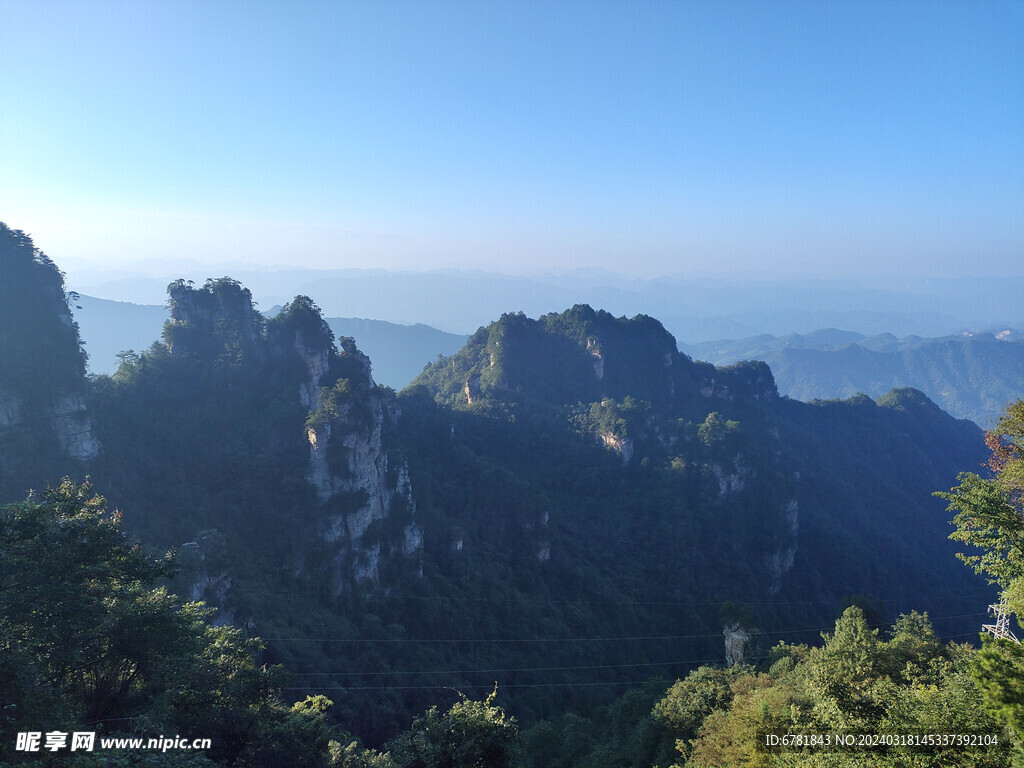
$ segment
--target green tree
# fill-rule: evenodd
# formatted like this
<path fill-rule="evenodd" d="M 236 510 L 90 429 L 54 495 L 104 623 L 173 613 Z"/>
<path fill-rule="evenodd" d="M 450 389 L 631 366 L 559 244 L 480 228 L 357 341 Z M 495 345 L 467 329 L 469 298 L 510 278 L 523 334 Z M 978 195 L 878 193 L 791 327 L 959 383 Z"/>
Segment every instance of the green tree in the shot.
<path fill-rule="evenodd" d="M 104 498 L 95 495 L 88 484 L 78 485 L 66 480 L 59 487 L 46 490 L 41 497 L 0 509 L 0 745 L 10 750 L 16 731 L 97 731 L 100 735 L 176 733 L 189 738 L 211 738 L 213 745 L 206 757 L 224 765 L 271 766 L 317 766 L 326 764 L 329 732 L 323 718 L 330 701 L 317 696 L 288 708 L 279 697 L 284 670 L 257 665 L 258 640 L 245 638 L 237 627 L 209 625 L 212 610 L 199 603 L 183 603 L 153 582 L 172 573 L 172 557 L 152 557 L 123 537 L 119 514 L 107 512 Z M 201 765 L 202 760 L 175 764 Z"/>
<path fill-rule="evenodd" d="M 739 666 L 720 668 L 702 666 L 669 688 L 664 697 L 655 707 L 652 714 L 655 720 L 663 724 L 676 739 L 677 749 L 687 758 L 691 752 L 690 742 L 696 738 L 705 719 L 715 711 L 727 708 L 733 697 L 732 684 L 743 675 L 749 674 L 749 669 Z"/>
<path fill-rule="evenodd" d="M 850 728 L 868 727 L 879 719 L 884 710 L 885 693 L 878 690 L 877 685 L 883 669 L 881 642 L 877 636 L 878 632 L 869 627 L 861 610 L 851 605 L 836 622 L 834 634 L 823 634 L 825 646 L 812 650 L 808 664 L 810 687 L 818 711 L 830 726 Z"/>
<path fill-rule="evenodd" d="M 949 511 L 957 512 L 953 522 L 958 529 L 949 537 L 980 550 L 980 554 L 958 554 L 962 560 L 1005 590 L 1013 601 L 1011 607 L 1016 614 L 1024 608 L 1024 589 L 1013 583 L 1024 574 L 1024 401 L 1018 400 L 1008 407 L 993 429 L 986 434 L 986 443 L 992 452 L 988 465 L 992 477 L 983 478 L 974 473 L 962 473 L 959 477 L 959 484 L 948 492 L 936 494 L 949 501 Z"/>
<path fill-rule="evenodd" d="M 953 521 L 957 529 L 950 537 L 981 551 L 957 556 L 1001 588 L 1008 610 L 1018 618 L 1024 614 L 1024 401 L 1018 399 L 1008 407 L 993 429 L 986 434 L 986 442 L 992 453 L 988 466 L 992 477 L 984 478 L 971 472 L 959 475 L 959 484 L 948 492 L 938 494 L 949 502 L 948 510 L 957 513 Z M 1024 765 L 1024 647 L 1010 640 L 986 637 L 973 669 L 974 676 L 980 685 L 989 711 L 1014 734 L 1016 747 L 1015 764 Z"/>
<path fill-rule="evenodd" d="M 461 694 L 461 699 L 442 715 L 435 706 L 414 721 L 410 729 L 391 743 L 391 756 L 402 768 L 511 768 L 515 763 L 518 752 L 518 727 L 514 718 L 508 716 L 502 708 L 494 705 L 497 692 L 496 688 L 484 701 L 474 701 Z"/>

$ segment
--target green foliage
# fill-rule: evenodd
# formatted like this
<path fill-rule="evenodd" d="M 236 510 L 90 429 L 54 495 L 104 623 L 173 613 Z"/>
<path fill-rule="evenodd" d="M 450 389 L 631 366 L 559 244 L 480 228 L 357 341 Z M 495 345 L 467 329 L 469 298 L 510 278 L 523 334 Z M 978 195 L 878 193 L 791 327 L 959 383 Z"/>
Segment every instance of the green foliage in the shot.
<path fill-rule="evenodd" d="M 621 403 L 610 397 L 604 398 L 587 406 L 579 404 L 573 409 L 570 420 L 581 435 L 613 437 L 619 439 L 629 439 L 643 435 L 651 409 L 650 403 L 637 400 L 627 395 Z"/>
<path fill-rule="evenodd" d="M 357 740 L 351 740 L 344 746 L 339 742 L 335 741 L 330 743 L 330 765 L 334 768 L 399 768 L 389 754 L 362 747 Z"/>
<path fill-rule="evenodd" d="M 442 715 L 434 706 L 414 721 L 411 728 L 391 743 L 390 748 L 394 761 L 405 768 L 513 768 L 518 750 L 518 727 L 514 719 L 493 703 L 497 693 L 496 689 L 483 701 L 473 701 L 464 696 Z"/>
<path fill-rule="evenodd" d="M 282 307 L 279 313 L 267 322 L 267 335 L 272 344 L 292 345 L 297 342 L 311 353 L 322 352 L 334 348 L 331 329 L 323 318 L 321 308 L 308 296 L 300 295 Z"/>
<path fill-rule="evenodd" d="M 653 764 L 666 765 L 674 753 L 674 746 L 666 731 L 650 714 L 652 706 L 663 695 L 663 685 L 652 681 L 631 689 L 586 717 L 573 713 L 565 713 L 553 721 L 542 720 L 523 733 L 522 763 L 525 768 L 603 768 L 608 765 L 623 768 L 648 768 Z"/>
<path fill-rule="evenodd" d="M 981 654 L 966 646 L 940 644 L 926 615 L 913 613 L 899 618 L 885 642 L 866 624 L 859 609 L 852 607 L 846 610 L 820 649 L 780 644 L 771 653 L 773 661 L 767 672 L 744 668 L 719 669 L 701 668 L 675 684 L 653 710 L 653 718 L 676 737 L 682 764 L 695 767 L 744 766 L 931 766 L 1009 766 L 1008 740 L 1001 738 L 999 746 L 973 749 L 950 747 L 925 750 L 899 746 L 871 752 L 811 750 L 770 751 L 763 748 L 765 734 L 805 733 L 832 734 L 845 732 L 887 734 L 938 733 L 984 733 L 1002 735 L 983 703 L 981 687 L 966 672 Z"/>
<path fill-rule="evenodd" d="M 238 370 L 248 368 L 262 356 L 266 322 L 262 314 L 255 309 L 250 291 L 229 277 L 208 279 L 202 288 L 193 288 L 191 282 L 180 279 L 171 283 L 167 288 L 171 319 L 164 326 L 163 339 L 171 355 L 201 363 L 213 363 Z"/>
<path fill-rule="evenodd" d="M 130 716 L 136 712 L 136 700 L 152 696 L 159 685 L 145 665 L 181 641 L 181 625 L 174 615 L 174 604 L 167 592 L 145 590 L 140 586 L 168 573 L 168 560 L 148 560 L 139 548 L 129 546 L 120 531 L 118 516 L 105 513 L 104 500 L 93 495 L 87 486 L 76 486 L 66 480 L 59 488 L 47 490 L 41 499 L 2 509 L 0 612 L 4 623 L 3 644 L 16 655 L 13 666 L 4 665 L 4 676 L 12 680 L 15 699 L 4 703 L 5 730 L 16 725 L 34 726 L 33 717 L 56 726 L 55 718 L 73 716 L 89 721 Z M 41 697 L 31 695 L 32 686 L 39 686 Z"/>
<path fill-rule="evenodd" d="M 725 668 L 701 667 L 675 683 L 653 709 L 652 717 L 666 728 L 675 740 L 676 747 L 684 757 L 689 757 L 691 750 L 690 742 L 696 739 L 705 720 L 713 713 L 727 708 L 734 696 L 733 685 L 740 677 L 750 674 L 748 670 L 739 666 Z"/>
<path fill-rule="evenodd" d="M 972 672 L 981 689 L 986 708 L 1013 733 L 1017 748 L 1017 760 L 1022 758 L 1021 744 L 1024 739 L 1024 649 L 1021 645 L 1005 639 L 986 638 L 973 666 Z"/>
<path fill-rule="evenodd" d="M 208 629 L 201 609 L 183 607 L 164 591 L 140 601 L 155 618 L 185 627 L 180 664 L 197 686 L 159 702 L 167 722 L 203 717 L 223 735 L 223 757 L 252 762 L 238 733 L 281 747 L 272 760 L 303 741 L 354 765 L 384 765 L 402 750 L 409 760 L 476 759 L 463 750 L 489 744 L 493 702 L 457 702 L 454 715 L 438 702 L 435 686 L 489 687 L 494 668 L 509 682 L 509 709 L 525 722 L 543 719 L 529 739 L 532 749 L 559 742 L 550 765 L 643 765 L 670 759 L 675 740 L 649 715 L 657 696 L 641 689 L 611 701 L 611 692 L 636 683 L 638 658 L 644 675 L 668 677 L 679 669 L 670 660 L 721 656 L 721 603 L 742 598 L 767 631 L 815 625 L 832 617 L 841 595 L 897 583 L 904 594 L 884 604 L 890 615 L 928 584 L 957 589 L 920 524 L 929 511 L 917 498 L 976 438 L 914 398 L 815 405 L 778 401 L 768 368 L 756 363 L 718 370 L 678 355 L 671 337 L 653 318 L 618 318 L 583 306 L 535 320 L 513 314 L 474 335 L 462 353 L 433 365 L 401 399 L 402 421 L 391 425 L 389 394 L 373 387 L 368 360 L 344 337 L 335 352 L 314 304 L 301 296 L 263 330 L 246 291 L 232 281 L 214 281 L 199 289 L 174 283 L 168 342 L 125 357 L 116 376 L 94 381 L 96 422 L 105 449 L 93 472 L 123 510 L 131 532 L 167 547 L 189 541 L 191 573 L 178 576 L 182 589 L 201 588 L 271 638 L 265 653 L 296 672 L 292 698 L 345 687 L 343 706 L 325 715 L 320 701 L 290 709 L 274 699 L 281 679 L 252 666 L 253 648 L 232 628 Z M 383 411 L 390 485 L 405 477 L 396 456 L 406 457 L 424 549 L 408 559 L 401 553 L 403 527 L 412 521 L 413 507 L 400 502 L 366 532 L 380 547 L 379 582 L 342 579 L 345 558 L 361 556 L 346 538 L 327 539 L 370 499 L 358 488 L 321 503 L 307 479 L 309 451 L 299 397 L 310 371 L 322 369 L 321 410 L 305 426 L 330 424 L 336 438 L 356 436 Z M 738 697 L 751 723 L 775 723 L 793 696 L 811 696 L 793 680 L 777 690 L 772 677 L 739 677 L 694 730 Z M 378 750 L 430 704 L 435 706 L 388 753 L 324 742 L 320 725 L 332 715 Z M 896 679 L 890 665 L 915 665 L 933 651 L 904 641 L 874 673 Z M 33 659 L 11 645 L 11 690 L 34 686 Z M 634 441 L 635 459 L 626 465 L 593 439 L 601 431 Z M 335 438 L 327 447 L 328 466 L 339 476 L 352 458 Z M 122 708 L 145 707 L 150 690 L 139 675 Z M 795 651 L 777 658 L 777 677 L 807 666 Z M 480 386 L 469 405 L 464 390 L 477 375 Z M 454 722 L 474 736 L 464 746 Z"/>
<path fill-rule="evenodd" d="M 73 321 L 64 288 L 64 276 L 46 254 L 34 246 L 29 236 L 0 222 L 0 321 L 0 395 L 13 395 L 28 401 L 69 394 L 80 389 L 84 378 L 86 358 L 78 332 L 78 325 Z"/>
<path fill-rule="evenodd" d="M 835 633 L 823 635 L 825 646 L 812 652 L 808 663 L 809 685 L 816 708 L 823 718 L 839 727 L 854 730 L 867 728 L 879 719 L 885 708 L 886 689 L 879 690 L 876 685 L 882 676 L 881 641 L 877 638 L 878 632 L 868 626 L 860 609 L 856 607 L 849 607 L 835 624 Z"/>
<path fill-rule="evenodd" d="M 997 483 L 972 473 L 964 473 L 959 476 L 959 485 L 947 493 L 939 494 L 949 501 L 949 509 L 957 513 L 953 521 L 958 530 L 949 537 L 982 550 L 981 554 L 959 554 L 958 556 L 978 573 L 987 574 L 992 582 L 1008 587 L 1011 581 L 1021 575 L 1024 558 L 1024 523 L 1009 494 Z"/>
<path fill-rule="evenodd" d="M 0 514 L 0 614 L 3 626 L 0 680 L 4 681 L 0 741 L 9 750 L 16 731 L 95 730 L 104 735 L 133 732 L 175 733 L 213 740 L 206 756 L 221 764 L 324 766 L 329 736 L 322 717 L 330 702 L 318 696 L 287 709 L 278 696 L 283 670 L 256 666 L 255 655 L 262 647 L 234 627 L 207 624 L 212 611 L 197 603 L 183 603 L 152 582 L 169 574 L 170 558 L 152 559 L 122 536 L 119 515 L 107 513 L 104 499 L 93 494 L 89 486 L 67 482 L 44 493 L 41 500 L 5 507 Z"/>
<path fill-rule="evenodd" d="M 64 473 L 76 474 L 82 471 L 82 465 L 70 457 L 57 432 L 55 414 L 80 407 L 85 385 L 85 355 L 76 323 L 73 319 L 64 285 L 64 276 L 46 254 L 36 248 L 28 235 L 0 223 L 0 502 L 22 499 L 28 488 L 39 487 Z"/>
<path fill-rule="evenodd" d="M 723 419 L 718 412 L 710 412 L 698 429 L 698 437 L 706 446 L 710 447 L 727 440 L 731 441 L 740 431 L 739 421 Z"/>
<path fill-rule="evenodd" d="M 491 400 L 539 405 L 593 403 L 609 397 L 621 403 L 627 396 L 660 407 L 673 401 L 675 394 L 692 388 L 700 368 L 677 352 L 673 338 L 655 319 L 641 315 L 630 319 L 613 317 L 609 313 L 579 304 L 566 312 L 549 314 L 533 320 L 520 313 L 503 315 L 498 321 L 472 335 L 460 353 L 427 366 L 412 385 L 429 384 L 439 402 L 451 405 L 466 405 L 465 387 L 472 378 L 478 376 L 481 390 Z"/>
<path fill-rule="evenodd" d="M 1024 613 L 1024 401 L 1018 400 L 1008 406 L 992 431 L 986 434 L 986 442 L 992 453 L 989 464 L 992 476 L 986 479 L 972 473 L 960 474 L 960 483 L 949 492 L 936 494 L 949 501 L 949 510 L 957 513 L 953 521 L 957 528 L 950 538 L 981 550 L 980 554 L 957 554 L 977 572 L 986 574 L 991 582 L 1000 585 L 1009 611 L 1019 619 Z M 1021 682 L 1024 671 L 1024 651 L 1019 644 L 1006 639 L 987 638 L 973 668 L 973 675 L 980 685 L 989 711 L 1014 734 L 1017 762 L 1024 764 L 1024 686 Z"/>
<path fill-rule="evenodd" d="M 949 510 L 958 513 L 952 522 L 958 529 L 949 537 L 982 550 L 981 555 L 960 555 L 976 572 L 987 574 L 991 581 L 1010 591 L 1016 600 L 1021 588 L 1013 583 L 1024 575 L 1024 401 L 1018 400 L 1008 407 L 993 429 L 986 436 L 986 443 L 992 452 L 989 462 L 992 477 L 986 480 L 973 473 L 960 474 L 960 483 L 949 492 L 935 494 L 949 501 Z M 1013 607 L 1016 614 L 1024 605 L 1017 603 Z"/>

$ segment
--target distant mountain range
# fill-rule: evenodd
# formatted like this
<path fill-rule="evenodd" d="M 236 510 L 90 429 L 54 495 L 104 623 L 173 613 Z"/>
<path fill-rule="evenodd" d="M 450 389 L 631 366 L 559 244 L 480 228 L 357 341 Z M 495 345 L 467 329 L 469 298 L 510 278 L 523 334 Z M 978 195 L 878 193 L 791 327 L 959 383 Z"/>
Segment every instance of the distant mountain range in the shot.
<path fill-rule="evenodd" d="M 1008 402 L 1024 396 L 1024 334 L 1008 327 L 982 333 L 967 333 L 937 338 L 914 336 L 898 338 L 888 333 L 868 337 L 854 332 L 831 329 L 779 337 L 766 334 L 743 339 L 680 345 L 680 349 L 693 357 L 722 365 L 753 359 L 766 361 L 773 371 L 780 393 L 799 400 L 846 398 L 860 392 L 876 398 L 893 387 L 912 386 L 921 390 L 948 412 L 962 418 L 969 418 L 985 428 L 991 425 Z"/>
<path fill-rule="evenodd" d="M 860 392 L 876 398 L 894 387 L 917 387 L 952 415 L 971 419 L 985 428 L 993 422 L 1006 403 L 1024 395 L 1024 334 L 1010 328 L 996 328 L 989 331 L 928 338 L 911 334 L 900 338 L 888 332 L 872 335 L 834 328 L 776 336 L 771 334 L 679 345 L 680 350 L 694 359 L 725 366 L 743 360 L 763 360 L 770 365 L 781 394 L 800 400 L 844 398 Z M 352 336 L 372 361 L 375 381 L 400 391 L 439 355 L 450 356 L 460 349 L 469 336 L 445 332 L 421 323 L 406 325 L 381 320 L 347 317 L 325 317 L 335 336 Z M 164 306 L 131 304 L 82 295 L 72 307 L 89 355 L 89 368 L 94 373 L 112 373 L 118 365 L 117 353 L 125 349 L 144 350 L 159 338 L 169 312 Z M 275 305 L 264 313 L 272 317 L 280 307 Z"/>
<path fill-rule="evenodd" d="M 365 351 L 372 361 L 372 368 L 375 381 L 398 390 L 402 389 L 431 362 L 439 356 L 449 356 L 458 351 L 467 340 L 468 336 L 448 333 L 423 324 L 404 325 L 373 319 L 326 317 L 327 321 L 335 336 L 347 336 L 356 339 L 360 349 Z"/>
<path fill-rule="evenodd" d="M 766 334 L 807 333 L 827 327 L 845 328 L 868 336 L 880 333 L 934 337 L 958 333 L 967 328 L 1024 327 L 1024 311 L 1018 298 L 1024 294 L 1024 277 L 953 280 L 813 279 L 804 278 L 730 279 L 703 277 L 663 277 L 641 280 L 596 270 L 579 270 L 565 274 L 520 276 L 464 270 L 441 270 L 429 272 L 392 272 L 360 269 L 328 270 L 285 268 L 268 269 L 236 264 L 202 265 L 188 260 L 170 264 L 141 263 L 121 272 L 68 267 L 68 287 L 90 296 L 146 304 L 163 304 L 168 282 L 181 277 L 202 284 L 206 278 L 229 274 L 248 286 L 261 309 L 283 304 L 296 295 L 309 295 L 328 317 L 366 317 L 407 325 L 421 323 L 452 333 L 467 335 L 506 312 L 521 311 L 532 317 L 580 303 L 603 307 L 615 316 L 655 315 L 682 344 Z"/>

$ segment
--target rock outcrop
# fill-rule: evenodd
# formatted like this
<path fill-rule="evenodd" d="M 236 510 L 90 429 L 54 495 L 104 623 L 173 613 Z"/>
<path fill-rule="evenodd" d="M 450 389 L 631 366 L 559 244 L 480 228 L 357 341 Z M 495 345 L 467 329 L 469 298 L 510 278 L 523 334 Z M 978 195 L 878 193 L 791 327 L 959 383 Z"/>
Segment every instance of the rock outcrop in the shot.
<path fill-rule="evenodd" d="M 0 342 L 0 488 L 12 498 L 20 498 L 27 489 L 56 481 L 62 474 L 81 475 L 86 471 L 81 462 L 96 458 L 101 451 L 86 402 L 85 353 L 68 301 L 76 295 L 65 292 L 63 275 L 46 255 L 36 248 L 29 236 L 0 223 Z"/>
<path fill-rule="evenodd" d="M 782 577 L 792 568 L 797 549 L 797 540 L 799 529 L 799 516 L 798 503 L 796 499 L 791 499 L 786 503 L 785 524 L 787 528 L 789 541 L 787 545 L 778 549 L 770 555 L 768 562 L 770 581 L 768 590 L 770 595 L 777 595 L 781 589 Z"/>
<path fill-rule="evenodd" d="M 632 439 L 620 437 L 610 432 L 605 432 L 598 435 L 604 445 L 613 450 L 621 456 L 623 465 L 629 465 L 634 455 L 634 443 Z"/>
<path fill-rule="evenodd" d="M 723 631 L 726 662 L 728 666 L 741 665 L 745 663 L 753 640 L 755 636 L 755 632 L 735 622 L 725 627 Z"/>
<path fill-rule="evenodd" d="M 282 312 L 291 312 L 293 317 L 282 320 L 296 327 L 284 336 L 293 339 L 294 350 L 304 364 L 306 375 L 299 389 L 300 402 L 310 410 L 306 431 L 310 454 L 306 478 L 314 488 L 324 511 L 319 535 L 333 547 L 335 591 L 344 591 L 348 579 L 377 582 L 382 558 L 397 557 L 417 559 L 422 550 L 423 532 L 415 522 L 415 505 L 408 468 L 401 455 L 387 447 L 387 432 L 394 427 L 400 413 L 392 393 L 374 384 L 369 358 L 358 350 L 353 339 L 342 337 L 336 350 L 324 323 L 316 333 L 316 325 L 308 316 L 312 309 L 288 307 Z M 387 522 L 398 522 L 399 532 L 390 536 L 381 533 Z"/>
<path fill-rule="evenodd" d="M 100 444 L 94 433 L 92 420 L 87 408 L 84 396 L 79 394 L 56 398 L 48 416 L 62 449 L 74 459 L 87 460 L 96 458 L 100 451 Z"/>
<path fill-rule="evenodd" d="M 180 279 L 168 285 L 168 292 L 171 316 L 164 335 L 171 355 L 195 355 L 201 357 L 216 355 L 252 355 L 261 358 L 265 347 L 265 322 L 263 317 L 254 307 L 250 291 L 232 278 L 208 279 L 202 288 L 193 288 L 190 281 Z"/>

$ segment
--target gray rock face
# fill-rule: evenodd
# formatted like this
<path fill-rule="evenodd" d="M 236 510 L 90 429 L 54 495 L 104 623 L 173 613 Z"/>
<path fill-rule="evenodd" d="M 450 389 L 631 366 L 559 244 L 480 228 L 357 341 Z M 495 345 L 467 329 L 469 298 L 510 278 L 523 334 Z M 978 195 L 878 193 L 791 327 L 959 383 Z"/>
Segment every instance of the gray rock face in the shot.
<path fill-rule="evenodd" d="M 343 339 L 342 355 L 363 363 L 363 372 L 370 383 L 369 387 L 355 395 L 353 400 L 338 405 L 335 417 L 320 425 L 307 428 L 310 455 L 307 479 L 315 488 L 320 501 L 325 504 L 342 494 L 362 501 L 357 508 L 330 514 L 322 521 L 320 535 L 337 547 L 335 559 L 338 592 L 343 590 L 345 579 L 350 576 L 357 582 L 378 581 L 381 558 L 394 556 L 414 558 L 423 550 L 423 531 L 415 522 L 415 505 L 407 464 L 386 448 L 384 436 L 387 426 L 399 417 L 397 409 L 372 382 L 369 376 L 369 361 L 351 345 L 347 348 Z M 304 404 L 314 410 L 320 402 L 320 382 L 330 366 L 328 352 L 314 354 L 299 347 L 309 375 L 300 392 Z M 403 527 L 401 536 L 392 541 L 382 541 L 376 533 L 371 541 L 366 537 L 374 524 L 389 519 L 396 509 L 404 509 L 413 520 Z"/>
<path fill-rule="evenodd" d="M 724 642 L 727 665 L 732 666 L 744 663 L 749 644 L 753 638 L 753 633 L 738 623 L 733 623 L 723 629 Z"/>
<path fill-rule="evenodd" d="M 0 394 L 0 428 L 13 426 L 24 419 L 24 404 L 21 399 L 13 396 Z"/>
<path fill-rule="evenodd" d="M 219 610 L 211 622 L 215 626 L 235 624 L 235 612 L 231 605 L 228 595 L 234 583 L 234 579 L 223 561 L 227 543 L 225 536 L 217 530 L 205 533 L 198 541 L 193 541 L 182 544 L 179 548 L 177 563 L 181 569 L 181 576 L 187 580 L 188 588 L 186 593 L 191 601 L 200 601 Z"/>
<path fill-rule="evenodd" d="M 100 444 L 94 433 L 92 420 L 87 408 L 84 397 L 81 393 L 57 396 L 40 410 L 38 406 L 34 411 L 35 415 L 30 417 L 23 399 L 0 393 L 0 429 L 16 427 L 23 424 L 33 429 L 50 427 L 56 436 L 62 450 L 76 460 L 87 460 L 96 458 L 100 451 Z"/>
<path fill-rule="evenodd" d="M 481 374 L 475 373 L 468 378 L 464 390 L 467 399 L 467 403 L 471 404 L 481 396 Z M 493 356 L 492 358 L 492 366 L 493 364 Z"/>
<path fill-rule="evenodd" d="M 610 432 L 606 432 L 599 435 L 604 445 L 618 453 L 622 458 L 623 465 L 628 465 L 632 459 L 634 452 L 634 444 L 632 439 L 628 438 L 621 438 Z"/>
<path fill-rule="evenodd" d="M 725 498 L 729 494 L 741 492 L 746 488 L 747 481 L 754 473 L 751 468 L 742 463 L 741 459 L 738 455 L 734 461 L 734 472 L 726 472 L 722 465 L 716 462 L 711 463 L 707 466 L 719 484 L 719 499 Z"/>
<path fill-rule="evenodd" d="M 586 347 L 587 351 L 593 358 L 593 365 L 595 377 L 599 380 L 604 379 L 604 359 L 603 354 L 597 342 L 593 339 L 588 339 Z"/>
<path fill-rule="evenodd" d="M 82 394 L 60 398 L 54 402 L 51 412 L 51 420 L 61 446 L 73 459 L 86 460 L 96 458 L 100 451 L 100 445 L 93 431 L 93 425 Z"/>
<path fill-rule="evenodd" d="M 263 340 L 262 317 L 253 307 L 251 293 L 235 281 L 225 278 L 219 280 L 208 280 L 204 287 L 196 289 L 184 280 L 179 280 L 168 286 L 170 306 L 170 325 L 175 326 L 186 326 L 211 333 L 229 332 L 237 337 L 246 348 L 252 351 L 259 350 Z M 179 352 L 172 342 L 169 349 L 173 355 Z"/>
<path fill-rule="evenodd" d="M 313 410 L 319 407 L 319 400 L 320 382 L 329 369 L 329 349 L 325 349 L 319 352 L 315 352 L 306 348 L 296 337 L 295 344 L 300 355 L 306 363 L 307 375 L 303 383 L 300 387 L 299 395 L 301 404 Z"/>
<path fill-rule="evenodd" d="M 544 563 L 550 560 L 551 554 L 551 548 L 550 543 L 545 541 L 541 543 L 536 555 L 538 562 Z"/>
<path fill-rule="evenodd" d="M 790 545 L 779 549 L 769 557 L 768 566 L 770 579 L 769 594 L 774 595 L 780 591 L 782 578 L 792 567 L 797 549 L 797 539 L 799 528 L 798 500 L 792 499 L 787 502 L 785 519 L 790 540 Z"/>

